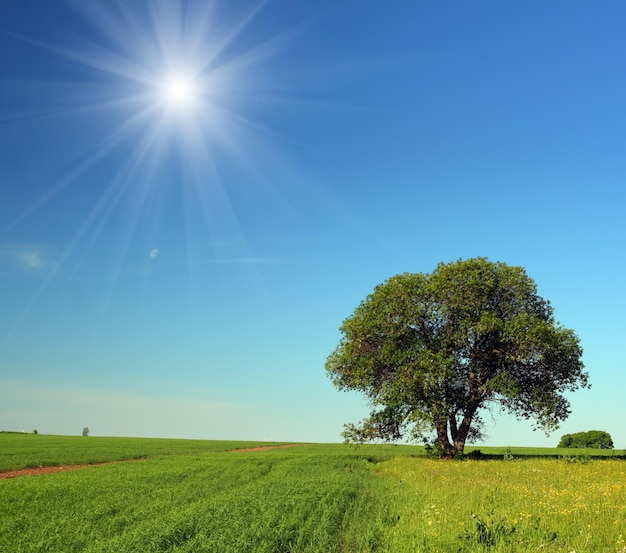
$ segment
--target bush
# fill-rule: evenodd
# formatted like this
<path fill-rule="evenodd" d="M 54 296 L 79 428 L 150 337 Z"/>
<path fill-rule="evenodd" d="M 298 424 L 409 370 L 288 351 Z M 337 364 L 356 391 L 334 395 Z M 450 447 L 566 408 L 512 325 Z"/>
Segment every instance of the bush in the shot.
<path fill-rule="evenodd" d="M 592 430 L 590 431 L 563 435 L 557 447 L 562 448 L 584 448 L 607 449 L 613 449 L 614 445 L 611 437 L 608 432 L 596 430 Z"/>
<path fill-rule="evenodd" d="M 462 456 L 462 459 L 476 460 L 480 460 L 485 459 L 485 457 L 483 453 L 482 453 L 480 449 L 475 449 Z"/>

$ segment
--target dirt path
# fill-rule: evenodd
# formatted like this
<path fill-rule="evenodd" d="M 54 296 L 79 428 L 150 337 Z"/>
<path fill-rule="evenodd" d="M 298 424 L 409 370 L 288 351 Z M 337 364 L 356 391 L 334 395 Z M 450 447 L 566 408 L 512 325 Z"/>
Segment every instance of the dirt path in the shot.
<path fill-rule="evenodd" d="M 128 459 L 130 460 L 118 461 L 112 461 L 87 464 L 66 465 L 58 466 L 50 466 L 31 468 L 27 468 L 15 470 L 0 472 L 0 479 L 7 479 L 25 476 L 31 476 L 61 472 L 71 470 L 75 470 L 83 468 L 125 462 L 136 462 L 146 460 L 144 459 Z"/>
<path fill-rule="evenodd" d="M 112 461 L 97 463 L 41 467 L 20 469 L 0 472 L 0 479 L 7 479 L 25 476 L 32 476 L 55 473 L 71 470 L 75 470 L 87 467 L 99 466 L 116 463 L 142 461 L 146 459 L 131 459 L 122 461 Z M 304 446 L 309 444 L 298 443 L 293 444 L 289 444 L 270 446 L 261 446 L 257 447 L 236 449 L 230 450 L 230 452 L 257 452 L 285 448 Z"/>
<path fill-rule="evenodd" d="M 257 447 L 236 449 L 230 450 L 230 452 L 254 452 L 265 451 L 275 449 L 289 448 L 292 447 L 306 446 L 307 444 L 295 443 L 297 444 L 289 444 L 270 446 L 261 446 Z"/>

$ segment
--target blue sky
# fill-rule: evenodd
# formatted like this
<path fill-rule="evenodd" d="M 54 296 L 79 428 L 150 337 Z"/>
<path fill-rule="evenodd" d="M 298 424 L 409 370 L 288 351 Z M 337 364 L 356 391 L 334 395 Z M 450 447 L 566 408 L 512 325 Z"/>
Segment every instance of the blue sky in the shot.
<path fill-rule="evenodd" d="M 555 309 L 556 319 L 579 334 L 593 388 L 570 395 L 573 414 L 550 439 L 503 414 L 487 420 L 490 445 L 555 445 L 562 433 L 594 429 L 610 431 L 618 448 L 626 446 L 622 407 L 626 384 L 624 342 L 626 224 L 624 220 L 626 97 L 624 6 L 621 2 L 375 2 L 287 1 L 249 2 L 42 2 L 3 2 L 0 38 L 0 428 L 52 433 L 106 435 L 339 442 L 343 423 L 361 419 L 368 411 L 363 398 L 334 390 L 323 365 L 340 338 L 338 327 L 375 285 L 400 272 L 431 272 L 439 262 L 479 256 L 523 266 Z"/>

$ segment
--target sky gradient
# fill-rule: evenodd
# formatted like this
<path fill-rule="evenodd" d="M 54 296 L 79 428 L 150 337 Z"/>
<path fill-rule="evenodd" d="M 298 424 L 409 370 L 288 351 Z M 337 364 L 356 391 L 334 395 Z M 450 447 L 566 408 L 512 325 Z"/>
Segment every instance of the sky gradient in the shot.
<path fill-rule="evenodd" d="M 343 423 L 360 421 L 368 412 L 364 398 L 334 390 L 323 364 L 338 342 L 340 324 L 377 284 L 400 272 L 431 272 L 438 263 L 479 256 L 523 267 L 555 309 L 555 318 L 579 335 L 592 388 L 571 394 L 572 415 L 551 438 L 499 412 L 485 418 L 490 445 L 556 446 L 562 434 L 595 429 L 611 432 L 617 448 L 626 447 L 622 405 L 626 383 L 624 341 L 626 221 L 625 5 L 620 2 L 482 2 L 474 3 L 286 1 L 252 2 L 26 1 L 3 3 L 0 30 L 0 429 L 78 435 L 86 425 L 97 435 L 340 442 Z"/>

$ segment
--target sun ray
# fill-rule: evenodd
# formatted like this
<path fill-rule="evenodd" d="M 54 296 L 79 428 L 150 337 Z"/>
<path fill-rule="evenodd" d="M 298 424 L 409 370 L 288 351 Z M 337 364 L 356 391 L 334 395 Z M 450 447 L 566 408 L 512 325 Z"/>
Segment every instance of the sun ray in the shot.
<path fill-rule="evenodd" d="M 90 130 L 90 141 L 79 145 L 81 153 L 61 167 L 54 186 L 0 230 L 0 235 L 7 234 L 52 201 L 61 201 L 61 195 L 70 187 L 84 186 L 91 203 L 87 210 L 73 214 L 74 233 L 20 320 L 57 276 L 67 277 L 67 287 L 79 276 L 88 259 L 106 241 L 111 242 L 110 224 L 115 220 L 118 254 L 107 266 L 110 277 L 108 288 L 102 295 L 104 305 L 109 303 L 131 246 L 149 203 L 176 190 L 183 198 L 181 215 L 189 248 L 209 243 L 216 258 L 225 259 L 222 242 L 225 236 L 236 247 L 238 257 L 253 258 L 243 222 L 238 219 L 235 189 L 229 189 L 227 174 L 248 172 L 257 181 L 263 172 L 254 156 L 260 152 L 254 141 L 267 141 L 267 128 L 249 113 L 269 90 L 285 90 L 271 61 L 292 44 L 300 30 L 296 27 L 272 36 L 260 34 L 257 40 L 238 41 L 263 11 L 264 2 L 254 2 L 235 16 L 228 7 L 226 17 L 213 2 L 178 0 L 139 2 L 77 2 L 70 7 L 85 24 L 80 33 L 68 34 L 66 42 L 19 37 L 69 66 L 72 78 L 61 83 L 57 96 L 40 102 L 36 112 L 27 105 L 19 115 L 45 125 L 55 119 L 98 121 Z M 179 166 L 180 178 L 166 180 L 163 169 L 173 163 Z M 129 215 L 119 228 L 122 211 Z M 26 120 L 1 121 L 18 125 Z M 97 179 L 101 189 L 88 183 Z"/>

